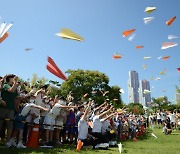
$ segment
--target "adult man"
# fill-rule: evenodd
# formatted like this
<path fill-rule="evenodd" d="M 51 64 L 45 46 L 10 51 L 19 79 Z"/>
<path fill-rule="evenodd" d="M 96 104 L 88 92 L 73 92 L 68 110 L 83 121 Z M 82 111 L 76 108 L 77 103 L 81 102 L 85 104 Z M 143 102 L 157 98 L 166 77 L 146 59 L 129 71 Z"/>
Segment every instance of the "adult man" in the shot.
<path fill-rule="evenodd" d="M 2 77 L 0 77 L 0 106 L 5 106 L 6 104 L 6 102 L 2 100 L 1 93 L 3 86 L 6 76 Z"/>
<path fill-rule="evenodd" d="M 18 85 L 17 80 L 18 82 L 18 77 L 12 74 L 6 77 L 6 82 L 3 86 L 2 92 L 1 94 L 2 100 L 6 102 L 4 106 L 0 106 L 0 129 L 1 131 L 4 121 L 4 119 L 13 119 L 14 117 L 15 101 L 15 99 L 17 95 L 17 90 L 16 90 Z M 11 145 L 11 141 L 10 140 L 13 128 L 13 121 L 6 121 L 7 137 L 7 141 L 6 146 L 8 149 Z"/>

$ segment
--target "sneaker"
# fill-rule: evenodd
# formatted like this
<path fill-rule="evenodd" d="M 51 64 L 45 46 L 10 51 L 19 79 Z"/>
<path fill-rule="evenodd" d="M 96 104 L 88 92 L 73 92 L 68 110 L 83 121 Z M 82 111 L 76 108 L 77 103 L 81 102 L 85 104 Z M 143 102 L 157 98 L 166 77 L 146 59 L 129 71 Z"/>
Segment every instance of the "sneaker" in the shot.
<path fill-rule="evenodd" d="M 11 143 L 12 142 L 6 142 L 5 146 L 6 148 L 10 148 L 12 146 Z"/>
<path fill-rule="evenodd" d="M 99 144 L 98 144 L 93 148 L 98 149 L 99 148 Z"/>
<path fill-rule="evenodd" d="M 95 149 L 99 148 L 106 149 L 109 147 L 109 143 L 99 143 L 101 144 L 97 144 L 95 147 Z"/>
<path fill-rule="evenodd" d="M 109 145 L 112 146 L 114 146 L 118 143 L 115 141 L 109 141 Z"/>
<path fill-rule="evenodd" d="M 63 144 L 59 141 L 57 141 L 56 144 L 58 146 L 62 145 Z"/>
<path fill-rule="evenodd" d="M 45 142 L 45 145 L 48 146 L 53 146 L 53 145 L 52 141 L 48 141 L 50 142 Z"/>
<path fill-rule="evenodd" d="M 23 145 L 22 142 L 19 142 L 17 146 L 17 148 L 25 148 L 27 147 Z"/>
<path fill-rule="evenodd" d="M 16 138 L 12 138 L 10 141 L 12 146 L 16 147 L 17 146 L 16 141 L 17 141 Z"/>
<path fill-rule="evenodd" d="M 87 145 L 82 147 L 87 150 L 88 149 L 89 150 L 93 149 L 93 146 L 91 145 Z"/>

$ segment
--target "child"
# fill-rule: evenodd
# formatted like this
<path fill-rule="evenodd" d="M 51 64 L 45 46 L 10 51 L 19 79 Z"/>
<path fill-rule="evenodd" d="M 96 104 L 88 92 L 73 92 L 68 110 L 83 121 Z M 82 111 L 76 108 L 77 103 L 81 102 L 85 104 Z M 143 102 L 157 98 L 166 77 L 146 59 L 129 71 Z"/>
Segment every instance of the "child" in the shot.
<path fill-rule="evenodd" d="M 29 113 L 31 109 L 35 108 L 46 111 L 47 109 L 44 108 L 40 106 L 36 105 L 33 103 L 35 98 L 35 96 L 31 95 L 33 96 L 31 96 L 28 98 L 26 98 L 30 100 L 27 102 L 31 102 L 26 104 L 25 104 L 21 106 L 18 113 L 16 114 L 15 119 L 15 125 L 14 123 L 15 131 L 13 133 L 13 138 L 12 136 L 11 140 L 14 146 L 16 145 L 15 141 L 15 137 L 16 137 L 19 131 L 18 139 L 18 143 L 17 148 L 26 148 L 26 146 L 24 146 L 22 142 L 23 134 L 24 125 L 26 118 Z"/>
<path fill-rule="evenodd" d="M 71 108 L 74 106 L 65 106 L 64 103 L 64 98 L 62 97 L 58 99 L 56 95 L 55 101 L 54 99 L 55 103 L 55 104 L 49 112 L 45 117 L 44 121 L 45 127 L 44 127 L 46 130 L 46 144 L 48 145 L 52 145 L 53 136 L 54 126 L 56 122 L 55 119 L 58 118 L 56 117 L 60 115 L 60 111 L 62 108 L 65 109 Z"/>
<path fill-rule="evenodd" d="M 168 118 L 164 123 L 163 131 L 166 135 L 171 134 L 172 130 L 171 123 L 170 125 L 170 120 Z"/>

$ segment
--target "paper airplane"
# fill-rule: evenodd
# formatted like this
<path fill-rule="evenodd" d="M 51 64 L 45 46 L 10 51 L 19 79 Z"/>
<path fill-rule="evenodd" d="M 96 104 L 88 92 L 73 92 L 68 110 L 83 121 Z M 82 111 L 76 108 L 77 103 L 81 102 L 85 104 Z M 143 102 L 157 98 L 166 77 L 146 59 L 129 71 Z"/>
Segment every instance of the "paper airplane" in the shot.
<path fill-rule="evenodd" d="M 173 23 L 176 18 L 176 16 L 173 17 L 165 23 L 167 24 L 165 25 L 169 26 Z"/>
<path fill-rule="evenodd" d="M 129 30 L 123 31 L 123 37 L 126 37 L 132 34 L 136 29 L 133 29 Z"/>
<path fill-rule="evenodd" d="M 121 154 L 122 150 L 122 143 L 121 143 L 119 144 L 118 145 L 119 151 Z"/>
<path fill-rule="evenodd" d="M 144 60 L 150 59 L 152 57 L 150 56 L 146 56 L 148 57 L 144 57 Z"/>
<path fill-rule="evenodd" d="M 25 48 L 25 51 L 29 51 L 33 49 L 34 48 Z"/>
<path fill-rule="evenodd" d="M 146 7 L 144 12 L 148 13 L 149 14 L 153 12 L 155 9 L 156 11 L 156 7 Z"/>
<path fill-rule="evenodd" d="M 156 76 L 155 80 L 161 80 L 161 78 L 157 77 Z"/>
<path fill-rule="evenodd" d="M 162 56 L 161 56 L 157 58 L 159 59 L 158 60 L 162 58 Z"/>
<path fill-rule="evenodd" d="M 68 29 L 64 28 L 63 28 L 60 33 L 56 33 L 55 35 L 59 36 L 66 39 L 70 39 L 80 41 L 84 41 L 84 40 L 81 36 L 74 32 Z"/>
<path fill-rule="evenodd" d="M 162 43 L 162 45 L 161 49 L 166 49 L 177 46 L 178 44 L 179 43 L 169 42 L 164 42 L 166 43 Z"/>
<path fill-rule="evenodd" d="M 168 35 L 168 39 L 170 40 L 180 38 L 178 36 L 172 35 Z"/>
<path fill-rule="evenodd" d="M 157 139 L 157 136 L 155 134 L 151 133 L 151 135 Z"/>
<path fill-rule="evenodd" d="M 115 53 L 112 58 L 113 59 L 118 59 L 122 58 L 123 55 L 121 54 L 117 54 Z"/>
<path fill-rule="evenodd" d="M 150 90 L 144 89 L 144 92 L 142 93 L 146 94 L 150 94 L 152 92 Z"/>
<path fill-rule="evenodd" d="M 136 34 L 132 34 L 128 39 L 130 41 L 131 41 L 135 38 Z"/>
<path fill-rule="evenodd" d="M 124 90 L 122 89 L 118 90 L 120 91 L 120 93 L 124 94 Z"/>
<path fill-rule="evenodd" d="M 147 18 L 143 18 L 145 25 L 149 24 L 151 22 L 156 18 L 152 17 L 145 17 Z"/>
<path fill-rule="evenodd" d="M 8 26 L 4 21 L 0 26 L 0 43 L 1 43 L 9 36 L 9 32 L 8 31 L 13 25 L 13 23 L 10 23 Z"/>

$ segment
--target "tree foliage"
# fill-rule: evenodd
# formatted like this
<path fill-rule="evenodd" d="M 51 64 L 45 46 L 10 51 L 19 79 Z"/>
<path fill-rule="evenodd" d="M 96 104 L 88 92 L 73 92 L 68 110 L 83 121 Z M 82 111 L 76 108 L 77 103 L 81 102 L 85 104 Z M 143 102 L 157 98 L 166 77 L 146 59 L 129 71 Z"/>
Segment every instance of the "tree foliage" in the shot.
<path fill-rule="evenodd" d="M 33 74 L 33 76 L 30 82 L 31 87 L 34 86 L 32 87 L 38 88 L 42 85 L 45 85 L 47 82 L 49 80 L 43 77 L 40 78 L 40 76 L 39 78 L 37 74 Z"/>
<path fill-rule="evenodd" d="M 109 103 L 114 105 L 116 108 L 121 107 L 122 107 L 122 104 L 120 92 L 120 87 L 118 86 L 109 86 L 109 78 L 103 73 L 97 72 L 99 71 L 82 70 L 78 69 L 79 70 L 67 70 L 69 71 L 65 72 L 69 74 L 68 79 L 61 84 L 57 81 L 49 80 L 49 81 L 43 77 L 38 77 L 38 75 L 37 74 L 33 74 L 32 80 L 28 79 L 28 83 L 26 87 L 25 85 L 25 90 L 30 91 L 34 88 L 39 89 L 40 86 L 42 86 L 46 85 L 47 89 L 46 90 L 50 97 L 55 97 L 55 95 L 63 96 L 66 98 L 71 90 L 73 93 L 74 100 L 75 104 L 78 100 L 86 101 L 90 98 L 94 100 L 96 103 L 100 104 L 104 102 L 105 100 L 109 99 Z M 86 93 L 86 98 L 85 96 Z"/>
<path fill-rule="evenodd" d="M 174 111 L 176 109 L 179 113 L 180 111 L 180 105 L 176 104 L 171 104 L 173 103 L 169 102 L 166 96 L 162 97 L 156 98 L 152 98 L 152 102 L 151 107 L 153 110 L 154 111 L 161 110 Z"/>
<path fill-rule="evenodd" d="M 176 89 L 176 92 L 179 93 L 180 93 L 180 89 L 179 86 L 175 85 Z"/>
<path fill-rule="evenodd" d="M 141 114 L 141 116 L 144 112 L 143 107 L 141 104 L 137 103 L 131 103 L 127 105 L 128 111 L 133 113 L 137 115 L 138 113 L 138 115 Z"/>
<path fill-rule="evenodd" d="M 116 103 L 112 102 L 110 102 L 117 105 L 115 106 L 119 106 L 116 104 L 120 104 L 121 102 L 120 91 L 119 93 L 120 88 L 117 86 L 110 87 L 108 84 L 109 82 L 109 78 L 103 73 L 98 72 L 98 71 L 83 70 L 77 69 L 79 70 L 67 70 L 69 71 L 65 72 L 69 74 L 68 78 L 69 79 L 62 83 L 61 87 L 61 91 L 63 96 L 67 96 L 70 91 L 74 92 L 73 93 L 74 100 L 77 101 L 81 99 L 85 99 L 90 98 L 94 99 L 97 103 L 102 103 L 105 99 L 109 98 L 108 99 L 112 100 L 115 98 L 119 99 L 118 100 Z M 109 91 L 106 95 L 102 95 L 107 91 Z M 87 94 L 87 97 L 84 98 L 84 95 Z"/>

